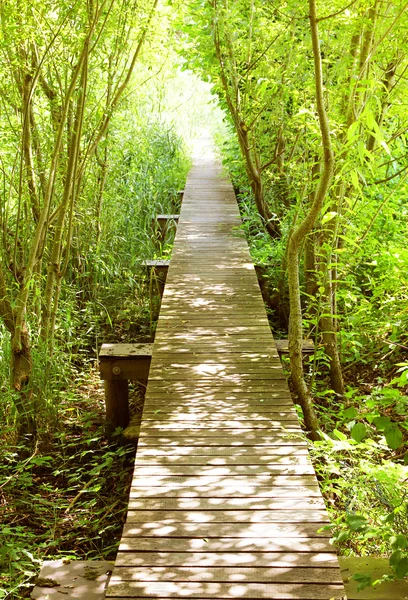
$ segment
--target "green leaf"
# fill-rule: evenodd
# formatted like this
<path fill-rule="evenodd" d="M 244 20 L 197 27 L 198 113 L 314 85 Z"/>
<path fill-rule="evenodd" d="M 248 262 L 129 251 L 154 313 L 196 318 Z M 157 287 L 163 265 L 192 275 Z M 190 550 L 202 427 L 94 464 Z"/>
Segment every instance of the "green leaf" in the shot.
<path fill-rule="evenodd" d="M 365 111 L 367 123 L 367 125 L 371 130 L 374 129 L 376 123 L 373 111 L 370 109 L 366 109 Z"/>
<path fill-rule="evenodd" d="M 380 144 L 388 155 L 391 156 L 391 153 L 389 148 L 385 140 L 381 139 L 382 140 L 378 140 Z"/>
<path fill-rule="evenodd" d="M 342 531 L 337 534 L 338 535 L 333 536 L 333 539 L 335 543 L 340 543 L 348 539 L 349 535 L 349 532 L 347 531 Z"/>
<path fill-rule="evenodd" d="M 389 563 L 392 568 L 395 568 L 404 556 L 403 552 L 400 550 L 395 550 L 391 555 L 389 559 Z"/>
<path fill-rule="evenodd" d="M 354 188 L 359 189 L 360 185 L 359 178 L 357 172 L 354 170 L 353 170 L 350 175 L 351 177 L 351 181 L 354 187 Z"/>
<path fill-rule="evenodd" d="M 384 431 L 386 427 L 390 424 L 390 418 L 388 417 L 377 417 L 373 419 L 373 422 L 376 428 L 380 431 Z"/>
<path fill-rule="evenodd" d="M 349 407 L 345 409 L 343 413 L 345 419 L 350 420 L 354 419 L 357 416 L 358 412 L 356 408 L 354 407 Z"/>
<path fill-rule="evenodd" d="M 401 445 L 403 437 L 401 432 L 397 424 L 392 423 L 386 427 L 384 431 L 384 434 L 388 445 L 391 449 L 396 450 Z"/>
<path fill-rule="evenodd" d="M 338 439 L 342 441 L 346 441 L 347 440 L 347 436 L 343 433 L 340 431 L 336 429 L 333 430 L 333 435 Z"/>
<path fill-rule="evenodd" d="M 349 528 L 353 531 L 358 531 L 367 526 L 368 522 L 366 518 L 361 515 L 348 515 L 347 517 L 347 521 Z"/>
<path fill-rule="evenodd" d="M 364 423 L 356 423 L 353 427 L 351 431 L 351 436 L 355 441 L 359 443 L 360 442 L 366 437 L 367 433 L 366 427 Z"/>
<path fill-rule="evenodd" d="M 397 534 L 399 535 L 392 536 L 390 539 L 390 544 L 393 550 L 402 549 L 402 550 L 408 547 L 408 541 L 406 536 L 402 534 Z"/>
<path fill-rule="evenodd" d="M 339 214 L 335 211 L 330 211 L 325 214 L 322 219 L 322 225 L 330 221 L 338 215 Z"/>
<path fill-rule="evenodd" d="M 359 127 L 359 123 L 358 121 L 354 121 L 349 128 L 347 132 L 347 139 L 348 141 L 352 141 L 356 136 L 358 127 Z"/>
<path fill-rule="evenodd" d="M 397 577 L 403 579 L 408 572 L 408 557 L 403 557 L 394 568 L 395 573 Z"/>
<path fill-rule="evenodd" d="M 358 582 L 357 590 L 358 592 L 363 590 L 367 587 L 371 586 L 372 580 L 372 579 L 371 575 L 367 574 L 356 573 L 351 577 L 354 581 Z"/>

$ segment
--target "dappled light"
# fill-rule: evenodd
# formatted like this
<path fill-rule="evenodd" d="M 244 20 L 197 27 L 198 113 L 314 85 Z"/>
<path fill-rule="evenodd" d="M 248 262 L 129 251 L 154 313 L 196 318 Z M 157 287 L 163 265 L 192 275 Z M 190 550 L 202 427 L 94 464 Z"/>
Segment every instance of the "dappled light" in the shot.
<path fill-rule="evenodd" d="M 157 329 L 127 515 L 116 565 L 109 587 L 108 597 L 209 598 L 304 598 L 328 600 L 343 590 L 336 557 L 330 542 L 329 521 L 292 400 L 271 333 L 245 240 L 234 230 L 239 217 L 231 185 L 219 176 L 219 169 L 206 158 L 193 169 L 187 182 L 171 264 L 169 269 Z"/>

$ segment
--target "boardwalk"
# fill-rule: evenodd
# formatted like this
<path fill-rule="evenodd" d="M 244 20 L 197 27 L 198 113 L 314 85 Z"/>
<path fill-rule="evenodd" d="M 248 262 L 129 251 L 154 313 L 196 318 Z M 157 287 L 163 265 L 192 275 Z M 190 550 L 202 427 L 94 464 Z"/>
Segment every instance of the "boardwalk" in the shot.
<path fill-rule="evenodd" d="M 188 178 L 156 336 L 127 518 L 114 571 L 107 594 L 107 598 L 184 598 L 219 599 L 242 598 L 327 600 L 344 596 L 337 560 L 327 532 L 317 531 L 329 522 L 274 344 L 245 238 L 238 229 L 240 218 L 231 182 L 220 177 L 220 168 L 212 161 L 195 165 Z"/>

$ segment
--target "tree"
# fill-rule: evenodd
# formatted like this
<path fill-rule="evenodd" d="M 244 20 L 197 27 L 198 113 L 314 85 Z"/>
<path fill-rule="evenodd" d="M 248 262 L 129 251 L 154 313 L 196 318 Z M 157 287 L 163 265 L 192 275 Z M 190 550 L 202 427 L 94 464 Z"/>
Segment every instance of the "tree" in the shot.
<path fill-rule="evenodd" d="M 3 36 L 3 102 L 6 114 L 1 127 L 6 131 L 7 154 L 2 166 L 4 183 L 1 214 L 0 315 L 12 338 L 11 382 L 15 393 L 20 435 L 35 433 L 35 406 L 30 385 L 32 366 L 31 343 L 26 313 L 33 310 L 37 298 L 43 298 L 42 310 L 38 310 L 33 325 L 36 336 L 41 328 L 50 354 L 62 279 L 67 270 L 74 231 L 75 208 L 82 189 L 86 170 L 108 128 L 112 114 L 117 108 L 130 79 L 157 5 L 157 0 L 132 6 L 119 2 L 104 0 L 97 5 L 90 1 L 81 7 L 64 4 L 55 11 L 45 7 L 40 2 L 22 7 L 18 1 L 1 5 L 1 24 Z M 46 284 L 43 289 L 43 263 L 47 264 Z M 76 31 L 76 36 L 71 35 L 72 26 Z"/>

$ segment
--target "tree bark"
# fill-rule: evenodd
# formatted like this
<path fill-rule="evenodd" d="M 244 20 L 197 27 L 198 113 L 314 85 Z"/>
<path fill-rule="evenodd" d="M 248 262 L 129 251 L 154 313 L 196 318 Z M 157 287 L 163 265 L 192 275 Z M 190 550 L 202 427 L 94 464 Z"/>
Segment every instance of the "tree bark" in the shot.
<path fill-rule="evenodd" d="M 289 336 L 289 350 L 292 376 L 294 388 L 303 411 L 306 427 L 312 439 L 318 439 L 318 421 L 313 406 L 311 397 L 304 378 L 302 356 L 302 318 L 299 277 L 299 256 L 301 245 L 306 236 L 312 229 L 321 209 L 333 177 L 334 159 L 331 142 L 329 124 L 324 103 L 323 87 L 322 61 L 320 52 L 316 0 L 309 0 L 309 10 L 310 28 L 312 40 L 314 65 L 316 102 L 322 141 L 323 157 L 323 167 L 319 183 L 314 196 L 313 202 L 302 222 L 296 226 L 288 242 L 288 272 L 290 303 Z"/>

